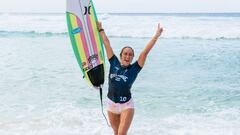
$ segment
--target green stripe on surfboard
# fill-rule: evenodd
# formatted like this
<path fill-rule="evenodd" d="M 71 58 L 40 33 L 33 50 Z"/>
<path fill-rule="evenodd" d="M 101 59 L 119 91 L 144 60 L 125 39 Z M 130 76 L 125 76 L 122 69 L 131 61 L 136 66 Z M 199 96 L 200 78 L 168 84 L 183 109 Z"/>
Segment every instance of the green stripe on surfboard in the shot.
<path fill-rule="evenodd" d="M 71 13 L 66 12 L 68 13 L 66 14 L 67 18 L 67 22 L 68 28 L 69 33 L 68 31 L 72 44 L 72 47 L 74 51 L 75 56 L 78 62 L 80 68 L 83 74 L 83 77 L 85 77 L 85 73 L 81 65 L 82 65 L 82 60 L 81 62 L 79 51 L 78 50 L 76 41 L 73 34 L 71 33 L 72 31 L 72 27 L 71 23 L 70 18 Z"/>
<path fill-rule="evenodd" d="M 102 52 L 101 55 L 102 60 L 103 58 L 104 64 L 105 62 L 105 55 L 103 46 L 103 42 L 102 39 L 101 39 L 99 34 L 101 33 L 98 33 L 98 37 L 101 44 L 101 46 L 100 44 Z M 98 20 L 94 6 L 92 0 L 90 1 L 91 3 L 94 14 L 94 17 L 97 22 Z"/>

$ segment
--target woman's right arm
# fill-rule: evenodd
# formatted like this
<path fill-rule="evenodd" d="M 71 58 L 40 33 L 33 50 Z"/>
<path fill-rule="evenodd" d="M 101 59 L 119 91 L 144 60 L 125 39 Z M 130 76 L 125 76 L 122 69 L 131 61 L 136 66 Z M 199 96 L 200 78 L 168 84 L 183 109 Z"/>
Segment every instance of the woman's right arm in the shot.
<path fill-rule="evenodd" d="M 102 39 L 107 55 L 108 60 L 109 59 L 114 55 L 113 50 L 111 46 L 108 38 L 105 33 L 103 28 L 102 27 L 102 23 L 101 22 L 97 22 L 97 26 L 100 33 L 100 35 Z"/>

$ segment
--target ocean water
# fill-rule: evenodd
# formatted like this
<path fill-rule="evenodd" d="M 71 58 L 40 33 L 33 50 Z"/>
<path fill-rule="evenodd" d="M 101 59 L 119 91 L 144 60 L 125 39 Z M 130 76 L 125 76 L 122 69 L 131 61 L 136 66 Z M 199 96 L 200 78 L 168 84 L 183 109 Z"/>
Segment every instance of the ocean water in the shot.
<path fill-rule="evenodd" d="M 119 54 L 121 47 L 128 45 L 133 47 L 137 56 L 144 47 L 154 33 L 158 22 L 164 27 L 164 33 L 149 55 L 146 64 L 134 84 L 132 90 L 136 108 L 134 119 L 128 135 L 238 135 L 240 131 L 240 13 L 224 14 L 182 14 L 178 13 L 162 14 L 103 14 L 98 14 L 98 19 L 102 22 L 115 53 Z M 107 126 L 101 110 L 98 90 L 91 88 L 82 77 L 81 73 L 71 47 L 70 40 L 67 34 L 65 14 L 7 13 L 0 13 L 0 135 L 113 135 L 112 129 Z M 105 103 L 107 89 L 107 78 L 103 90 Z M 106 66 L 108 74 L 109 62 Z"/>

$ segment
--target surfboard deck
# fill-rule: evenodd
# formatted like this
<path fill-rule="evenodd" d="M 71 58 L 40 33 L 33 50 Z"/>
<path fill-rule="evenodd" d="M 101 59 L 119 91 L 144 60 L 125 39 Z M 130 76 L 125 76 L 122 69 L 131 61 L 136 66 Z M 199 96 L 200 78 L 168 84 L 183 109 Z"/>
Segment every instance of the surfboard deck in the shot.
<path fill-rule="evenodd" d="M 104 83 L 105 73 L 104 75 L 105 67 L 105 57 L 103 44 L 98 31 L 96 21 L 97 23 L 97 17 L 92 0 L 67 0 L 67 6 L 66 15 L 68 27 L 68 31 L 72 46 L 75 55 L 80 68 L 84 77 L 90 85 L 92 85 L 96 87 L 98 87 Z"/>

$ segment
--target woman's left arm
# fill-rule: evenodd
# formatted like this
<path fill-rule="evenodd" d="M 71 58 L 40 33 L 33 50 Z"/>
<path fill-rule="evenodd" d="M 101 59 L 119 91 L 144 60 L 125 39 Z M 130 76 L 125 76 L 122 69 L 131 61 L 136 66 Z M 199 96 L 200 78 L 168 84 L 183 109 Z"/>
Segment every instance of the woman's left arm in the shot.
<path fill-rule="evenodd" d="M 159 23 L 155 34 L 148 43 L 142 52 L 141 52 L 139 57 L 137 61 L 138 61 L 139 66 L 143 67 L 146 60 L 146 58 L 148 54 L 155 44 L 158 39 L 161 35 L 161 34 L 163 31 L 163 29 L 160 25 Z"/>

